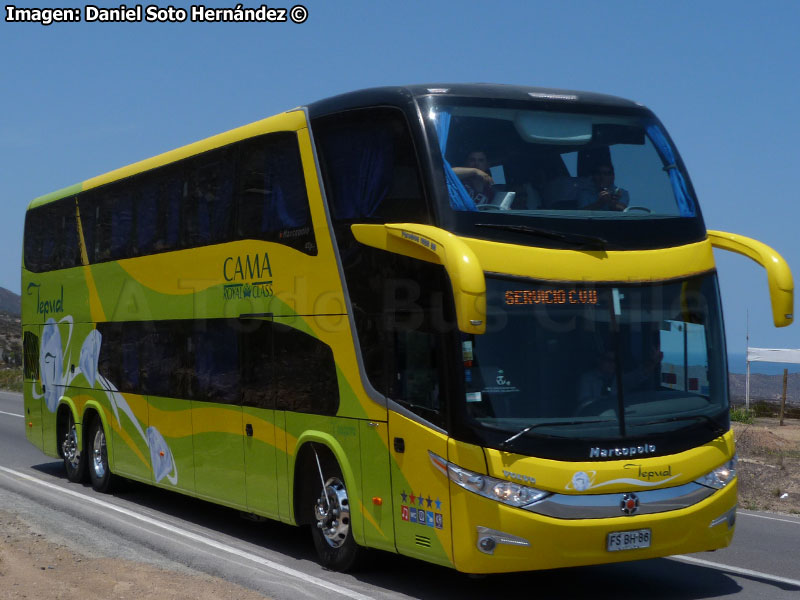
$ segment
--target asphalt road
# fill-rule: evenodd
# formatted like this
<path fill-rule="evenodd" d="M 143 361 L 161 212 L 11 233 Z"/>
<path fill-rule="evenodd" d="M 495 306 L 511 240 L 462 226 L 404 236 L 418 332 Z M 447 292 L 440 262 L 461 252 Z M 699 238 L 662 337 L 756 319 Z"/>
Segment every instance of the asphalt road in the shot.
<path fill-rule="evenodd" d="M 374 564 L 370 570 L 352 575 L 327 572 L 317 565 L 308 531 L 269 521 L 255 523 L 240 518 L 238 512 L 148 486 L 130 482 L 112 495 L 96 494 L 90 487 L 68 483 L 60 463 L 42 454 L 25 440 L 21 395 L 0 391 L 0 505 L 53 536 L 81 546 L 91 555 L 117 557 L 152 563 L 166 569 L 201 571 L 258 591 L 273 598 L 436 599 L 536 595 L 537 591 L 572 598 L 613 599 L 629 597 L 664 598 L 762 598 L 772 600 L 800 598 L 800 517 L 740 510 L 734 544 L 725 550 L 686 556 L 610 565 L 486 577 L 477 580 L 447 569 L 386 553 L 376 553 Z"/>

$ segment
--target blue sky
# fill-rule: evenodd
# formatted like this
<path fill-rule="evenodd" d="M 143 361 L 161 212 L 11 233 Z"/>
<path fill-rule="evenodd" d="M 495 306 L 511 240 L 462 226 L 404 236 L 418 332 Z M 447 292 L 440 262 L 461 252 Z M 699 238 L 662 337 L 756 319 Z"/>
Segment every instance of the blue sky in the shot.
<path fill-rule="evenodd" d="M 32 198 L 135 161 L 316 99 L 357 88 L 423 82 L 496 82 L 597 91 L 634 99 L 652 108 L 667 126 L 689 169 L 708 227 L 749 235 L 771 245 L 788 260 L 800 282 L 800 190 L 796 165 L 800 159 L 800 119 L 797 115 L 800 3 L 791 1 L 754 4 L 737 0 L 696 2 L 550 1 L 488 2 L 461 1 L 302 0 L 310 13 L 306 23 L 239 24 L 65 23 L 48 26 L 0 22 L 0 172 L 4 193 L 0 245 L 7 259 L 0 264 L 0 285 L 18 293 L 24 208 Z M 730 352 L 744 352 L 746 315 L 749 309 L 751 346 L 800 348 L 800 324 L 777 330 L 772 325 L 765 272 L 747 258 L 716 251 Z M 236 3 L 210 0 L 206 6 L 233 7 Z M 84 1 L 49 5 L 84 8 Z M 294 3 L 278 1 L 270 6 L 290 8 Z"/>

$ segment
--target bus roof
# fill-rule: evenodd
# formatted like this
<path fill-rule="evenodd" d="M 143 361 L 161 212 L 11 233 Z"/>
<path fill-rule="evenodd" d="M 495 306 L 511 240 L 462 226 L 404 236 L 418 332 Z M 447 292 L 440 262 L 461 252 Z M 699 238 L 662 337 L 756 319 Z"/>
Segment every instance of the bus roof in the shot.
<path fill-rule="evenodd" d="M 311 103 L 308 107 L 311 118 L 334 112 L 381 104 L 401 106 L 420 97 L 433 95 L 511 100 L 536 101 L 551 103 L 557 103 L 626 108 L 645 108 L 640 104 L 623 98 L 590 92 L 558 89 L 500 84 L 479 83 L 465 84 L 432 83 L 392 87 L 370 88 L 346 93 Z"/>

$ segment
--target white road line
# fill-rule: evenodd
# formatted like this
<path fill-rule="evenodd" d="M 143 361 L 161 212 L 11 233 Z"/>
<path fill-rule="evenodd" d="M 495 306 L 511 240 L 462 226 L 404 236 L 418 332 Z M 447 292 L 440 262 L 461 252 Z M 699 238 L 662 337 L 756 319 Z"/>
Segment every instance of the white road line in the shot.
<path fill-rule="evenodd" d="M 800 525 L 800 521 L 780 518 L 768 516 L 752 513 L 740 511 L 737 511 L 737 516 L 743 516 L 754 517 L 764 519 L 777 521 L 781 522 L 790 523 L 797 525 Z"/>
<path fill-rule="evenodd" d="M 137 513 L 131 510 L 117 506 L 112 504 L 39 479 L 17 471 L 0 466 L 2 472 L 53 490 L 59 493 L 75 497 L 81 500 L 119 513 L 175 534 L 253 562 L 283 574 L 317 586 L 340 595 L 357 600 L 372 600 L 370 597 L 291 568 L 234 547 Z"/>
<path fill-rule="evenodd" d="M 692 564 L 708 567 L 736 574 L 754 577 L 774 582 L 800 587 L 800 580 L 791 579 L 753 570 L 718 563 L 683 555 L 676 555 L 669 558 Z"/>
<path fill-rule="evenodd" d="M 24 415 L 17 414 L 3 411 L 0 411 L 0 414 L 22 418 L 24 418 Z"/>

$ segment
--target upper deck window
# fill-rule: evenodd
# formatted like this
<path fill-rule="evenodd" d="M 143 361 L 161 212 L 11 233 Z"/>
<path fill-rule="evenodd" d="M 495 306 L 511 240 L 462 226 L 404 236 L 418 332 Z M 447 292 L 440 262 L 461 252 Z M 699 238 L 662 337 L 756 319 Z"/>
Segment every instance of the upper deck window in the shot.
<path fill-rule="evenodd" d="M 704 230 L 689 179 L 665 131 L 652 114 L 643 109 L 592 110 L 590 106 L 573 106 L 575 112 L 544 109 L 523 103 L 501 100 L 432 98 L 423 109 L 438 146 L 432 150 L 441 157 L 448 205 L 439 208 L 447 227 L 467 236 L 493 238 L 503 231 L 547 238 L 541 245 L 553 245 L 561 233 L 592 235 L 597 245 L 605 248 L 660 247 L 704 239 Z M 668 219 L 675 220 L 677 239 L 654 240 L 642 236 L 654 223 Z"/>

